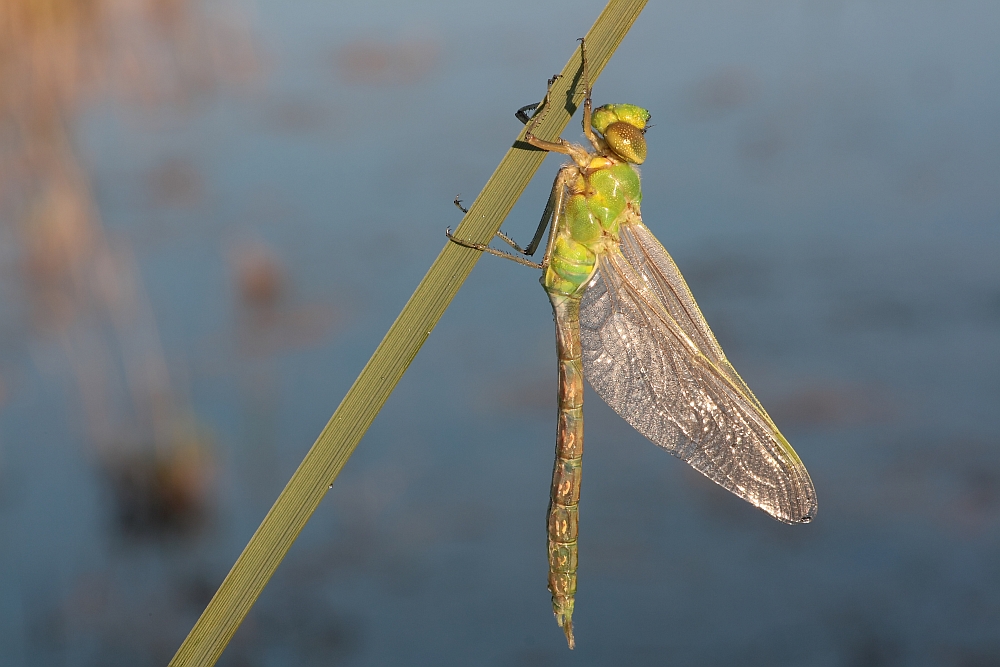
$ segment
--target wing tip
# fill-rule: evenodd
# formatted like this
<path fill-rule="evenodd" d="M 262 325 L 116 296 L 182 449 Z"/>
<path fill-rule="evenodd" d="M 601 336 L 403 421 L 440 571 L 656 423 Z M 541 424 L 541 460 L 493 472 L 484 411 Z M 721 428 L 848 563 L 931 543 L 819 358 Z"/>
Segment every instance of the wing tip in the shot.
<path fill-rule="evenodd" d="M 791 523 L 796 524 L 804 524 L 811 523 L 815 516 L 816 512 L 816 508 L 814 505 L 808 512 L 801 516 L 793 519 Z"/>
<path fill-rule="evenodd" d="M 804 511 L 802 511 L 802 505 L 796 507 L 799 511 L 786 517 L 775 517 L 789 524 L 795 525 L 811 523 L 815 517 L 818 509 L 817 503 L 814 495 L 806 499 Z"/>

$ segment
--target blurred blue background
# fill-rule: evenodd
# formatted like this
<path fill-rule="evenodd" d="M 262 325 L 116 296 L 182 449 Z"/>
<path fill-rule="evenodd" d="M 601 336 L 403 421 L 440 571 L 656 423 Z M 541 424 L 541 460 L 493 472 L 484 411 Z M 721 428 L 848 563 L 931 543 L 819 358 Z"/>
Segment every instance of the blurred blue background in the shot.
<path fill-rule="evenodd" d="M 980 666 L 1000 664 L 1000 137 L 1000 5 L 984 0 L 711 0 L 650 3 L 595 85 L 595 103 L 631 102 L 651 109 L 650 157 L 643 167 L 645 221 L 676 259 L 728 355 L 806 462 L 819 492 L 819 514 L 810 526 L 785 527 L 712 484 L 641 437 L 588 390 L 576 652 L 567 651 L 546 592 L 545 514 L 554 443 L 556 377 L 551 313 L 534 271 L 489 257 L 480 261 L 222 657 L 219 665 L 553 665 Z M 73 3 L 7 1 L 0 29 L 0 450 L 0 665 L 165 665 L 315 438 L 459 220 L 454 194 L 471 203 L 520 129 L 513 111 L 538 99 L 604 5 L 598 0 L 543 3 L 300 3 L 175 0 Z M 503 226 L 517 240 L 530 238 L 559 160 L 550 156 Z M 580 139 L 577 118 L 563 136 Z"/>

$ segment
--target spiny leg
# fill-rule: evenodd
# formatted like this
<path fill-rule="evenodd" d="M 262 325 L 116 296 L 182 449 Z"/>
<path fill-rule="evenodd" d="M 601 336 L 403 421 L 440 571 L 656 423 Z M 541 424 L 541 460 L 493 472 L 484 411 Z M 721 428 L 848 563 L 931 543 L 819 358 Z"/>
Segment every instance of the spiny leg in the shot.
<path fill-rule="evenodd" d="M 504 251 L 495 249 L 486 244 L 475 243 L 458 238 L 452 235 L 450 228 L 446 229 L 446 236 L 453 242 L 461 246 L 485 252 L 535 268 L 545 269 L 548 265 L 553 251 L 553 240 L 555 235 L 556 223 L 561 215 L 564 205 L 566 188 L 575 173 L 574 167 L 567 165 L 560 169 L 554 182 L 542 216 L 533 238 L 527 247 L 523 248 L 507 235 L 501 231 L 496 232 L 496 236 L 502 239 L 522 255 L 532 256 L 539 246 L 547 226 L 550 230 L 542 263 L 536 263 Z"/>
<path fill-rule="evenodd" d="M 482 250 L 486 247 L 481 244 L 478 244 L 461 240 L 454 237 L 448 228 L 445 235 L 454 242 L 465 247 Z M 526 252 L 508 236 L 503 231 L 497 231 L 495 235 L 499 237 L 516 249 L 519 253 L 530 255 L 533 253 Z M 459 195 L 456 195 L 453 204 L 466 215 L 469 210 L 463 206 Z M 506 258 L 513 258 L 508 252 L 503 255 Z M 487 249 L 486 251 L 492 254 L 492 250 Z M 534 262 L 528 265 L 534 266 Z"/>
<path fill-rule="evenodd" d="M 501 231 L 497 234 L 506 241 L 520 253 L 528 256 L 532 256 L 540 244 L 546 228 L 551 222 L 549 237 L 546 246 L 546 251 L 541 262 L 542 268 L 547 267 L 551 256 L 552 239 L 558 219 L 562 213 L 565 189 L 572 175 L 573 167 L 562 167 L 554 181 L 536 232 L 527 247 L 523 249 Z"/>
<path fill-rule="evenodd" d="M 446 235 L 449 240 L 461 246 L 487 253 L 513 261 L 526 266 L 539 269 L 543 268 L 542 264 L 533 262 L 505 251 L 495 249 L 487 245 L 468 241 L 453 236 L 449 226 L 446 230 Z"/>
<path fill-rule="evenodd" d="M 585 47 L 585 38 L 579 38 L 580 43 L 582 66 L 582 83 L 584 88 L 585 96 L 583 104 L 584 109 L 582 121 L 583 131 L 587 139 L 597 151 L 601 151 L 602 147 L 592 128 L 592 89 L 590 84 L 588 64 Z"/>
<path fill-rule="evenodd" d="M 571 165 L 566 165 L 560 169 L 555 180 L 546 207 L 546 211 L 551 205 L 551 223 L 544 256 L 541 263 L 543 267 L 548 267 L 554 250 L 558 222 L 563 214 L 567 189 L 577 174 L 576 168 Z M 539 241 L 544 226 L 540 225 L 529 249 L 534 250 L 533 246 Z M 541 221 L 545 221 L 544 213 Z"/>
<path fill-rule="evenodd" d="M 532 115 L 524 136 L 525 141 L 535 147 L 547 151 L 560 153 L 569 155 L 579 166 L 584 167 L 589 161 L 590 155 L 584 150 L 558 137 L 553 141 L 547 141 L 534 136 L 533 131 L 537 123 L 541 121 L 548 112 L 552 85 L 558 77 L 549 80 L 547 91 L 541 106 L 541 111 Z M 586 60 L 583 51 L 583 38 L 580 38 L 584 72 L 583 76 L 586 84 Z M 519 110 L 516 115 L 523 121 L 527 117 L 524 112 L 533 105 L 529 105 Z M 585 114 L 589 126 L 589 113 L 585 109 Z M 585 88 L 588 101 L 589 99 L 589 88 Z"/>
<path fill-rule="evenodd" d="M 516 118 L 526 125 L 528 124 L 535 114 L 528 116 L 526 112 L 536 110 L 547 101 L 548 92 L 552 86 L 563 75 L 559 74 L 556 74 L 548 80 L 546 98 L 542 104 L 534 103 L 521 107 L 515 114 Z"/>
<path fill-rule="evenodd" d="M 556 195 L 557 185 L 561 182 L 561 171 L 554 184 L 538 227 L 527 248 L 523 248 L 500 229 L 494 234 L 521 254 L 529 256 L 533 255 L 539 244 L 544 233 L 545 228 L 552 219 L 558 201 L 561 210 L 561 196 Z M 449 226 L 446 230 L 446 236 L 453 242 L 464 247 L 495 255 L 528 266 L 545 269 L 552 250 L 547 246 L 544 263 L 535 263 L 505 251 L 494 249 L 488 245 L 464 240 L 453 236 Z M 519 108 L 515 115 L 523 123 L 529 126 L 526 132 L 526 140 L 534 139 L 530 132 L 547 110 L 548 101 L 552 86 L 562 75 L 556 74 L 548 80 L 546 94 L 541 104 L 535 103 Z M 457 195 L 453 202 L 464 214 L 469 212 L 463 205 Z M 526 112 L 532 110 L 536 112 L 529 117 Z M 542 107 L 542 116 L 536 110 Z M 549 247 L 553 235 L 550 232 Z"/>
<path fill-rule="evenodd" d="M 538 103 L 533 103 L 518 109 L 515 113 L 516 118 L 526 125 L 528 124 L 534 114 L 532 116 L 528 116 L 526 112 L 535 110 L 541 105 Z"/>
<path fill-rule="evenodd" d="M 524 249 L 505 233 L 499 230 L 494 234 L 522 255 L 531 256 L 536 251 L 547 225 L 550 229 L 545 254 L 541 263 L 536 263 L 508 252 L 495 249 L 486 244 L 477 243 L 460 239 L 452 235 L 450 228 L 446 229 L 446 236 L 458 245 L 484 252 L 535 268 L 546 268 L 551 259 L 557 222 L 562 213 L 565 191 L 575 173 L 573 166 L 568 165 L 561 168 L 555 180 L 540 221 L 532 240 Z M 557 74 L 548 80 L 546 93 L 541 104 L 533 104 L 522 107 L 514 115 L 526 125 L 525 140 L 532 145 L 543 150 L 562 153 L 570 156 L 578 166 L 587 166 L 591 156 L 585 149 L 567 142 L 560 137 L 554 142 L 539 139 L 533 135 L 534 127 L 547 115 L 552 86 L 562 76 Z M 589 128 L 591 119 L 591 92 L 585 46 L 585 38 L 578 38 L 581 44 L 582 78 L 585 93 L 584 108 L 584 125 L 587 136 L 596 147 L 596 138 Z M 468 212 L 456 195 L 454 203 L 464 213 Z M 529 117 L 526 112 L 532 110 L 536 111 Z"/>

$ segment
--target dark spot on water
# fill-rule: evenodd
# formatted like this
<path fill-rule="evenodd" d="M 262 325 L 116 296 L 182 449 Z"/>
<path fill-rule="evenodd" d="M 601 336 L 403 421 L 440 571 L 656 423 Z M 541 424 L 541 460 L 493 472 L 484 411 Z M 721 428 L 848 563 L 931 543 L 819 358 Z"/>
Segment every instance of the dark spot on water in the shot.
<path fill-rule="evenodd" d="M 752 71 L 746 67 L 734 65 L 717 71 L 698 80 L 690 86 L 685 106 L 689 117 L 698 120 L 708 120 L 722 117 L 752 101 L 756 95 L 759 85 Z"/>
<path fill-rule="evenodd" d="M 154 167 L 147 175 L 147 182 L 150 204 L 155 207 L 168 208 L 183 208 L 195 206 L 201 201 L 204 195 L 204 180 L 197 168 L 190 160 L 183 158 L 167 158 Z"/>
<path fill-rule="evenodd" d="M 104 472 L 110 488 L 114 509 L 115 526 L 119 533 L 129 538 L 138 539 L 162 536 L 182 536 L 194 534 L 203 526 L 207 518 L 207 460 L 186 456 L 180 451 L 158 457 L 151 452 L 120 453 L 106 459 Z"/>
<path fill-rule="evenodd" d="M 755 124 L 743 130 L 737 146 L 739 156 L 751 167 L 771 166 L 781 153 L 785 151 L 788 146 L 787 139 L 779 121 L 775 120 Z"/>
<path fill-rule="evenodd" d="M 897 643 L 877 634 L 872 634 L 861 638 L 848 648 L 846 664 L 855 667 L 889 667 L 903 664 L 901 650 Z"/>

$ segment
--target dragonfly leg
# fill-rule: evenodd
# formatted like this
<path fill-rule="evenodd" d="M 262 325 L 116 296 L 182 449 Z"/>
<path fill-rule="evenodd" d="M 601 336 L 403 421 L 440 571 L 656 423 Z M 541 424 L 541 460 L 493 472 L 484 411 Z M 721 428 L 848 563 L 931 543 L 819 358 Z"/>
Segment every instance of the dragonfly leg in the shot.
<path fill-rule="evenodd" d="M 582 121 L 583 131 L 587 139 L 598 152 L 601 152 L 604 148 L 601 141 L 594 132 L 592 126 L 592 89 L 590 84 L 588 64 L 585 47 L 585 38 L 579 38 L 580 43 L 582 66 L 582 83 L 584 88 L 585 96 L 583 104 L 584 109 Z"/>
<path fill-rule="evenodd" d="M 548 80 L 547 92 L 540 105 L 528 105 L 519 109 L 516 114 L 517 118 L 528 125 L 523 139 L 531 145 L 542 150 L 567 154 L 580 166 L 584 166 L 589 162 L 590 156 L 587 151 L 558 137 L 553 141 L 544 140 L 534 136 L 533 131 L 536 126 L 548 112 L 552 84 L 561 77 L 557 75 Z M 584 55 L 583 62 L 584 71 L 583 78 L 587 86 L 586 60 Z M 538 110 L 529 118 L 525 112 L 534 108 Z M 590 96 L 588 87 L 586 91 L 588 101 Z M 588 125 L 590 116 L 586 114 Z M 581 50 L 583 40 L 581 37 Z"/>
<path fill-rule="evenodd" d="M 522 255 L 532 256 L 539 246 L 547 226 L 550 230 L 543 261 L 536 263 L 508 252 L 495 249 L 487 245 L 459 239 L 452 234 L 449 227 L 446 231 L 446 236 L 453 242 L 461 246 L 495 255 L 534 268 L 545 269 L 550 261 L 553 250 L 553 241 L 556 225 L 552 222 L 558 219 L 562 212 L 566 187 L 576 172 L 574 167 L 567 165 L 560 169 L 554 182 L 544 211 L 534 236 L 526 248 L 523 248 L 501 230 L 494 234 Z"/>
<path fill-rule="evenodd" d="M 446 235 L 450 241 L 464 247 L 484 252 L 513 261 L 526 266 L 539 269 L 543 268 L 541 264 L 528 260 L 505 251 L 495 249 L 487 245 L 468 241 L 455 237 L 451 232 L 450 227 L 446 231 Z"/>
<path fill-rule="evenodd" d="M 555 152 L 568 155 L 580 166 L 583 167 L 589 162 L 590 154 L 580 146 L 576 146 L 558 136 L 555 141 L 542 140 L 536 137 L 529 131 L 525 135 L 524 140 L 531 145 L 537 148 L 550 152 Z"/>
<path fill-rule="evenodd" d="M 551 220 L 545 252 L 541 263 L 542 267 L 548 267 L 554 250 L 556 231 L 558 221 L 562 215 L 565 203 L 565 196 L 567 188 L 577 174 L 576 168 L 571 165 L 566 165 L 560 169 L 553 184 L 541 223 L 528 249 L 533 252 L 537 246 L 547 220 Z"/>
<path fill-rule="evenodd" d="M 556 74 L 548 80 L 546 97 L 541 104 L 535 103 L 523 106 L 514 114 L 523 124 L 527 125 L 529 122 L 536 114 L 532 114 L 532 116 L 528 116 L 526 112 L 536 110 L 546 102 L 548 97 L 548 93 L 552 86 L 563 75 L 559 74 Z"/>
<path fill-rule="evenodd" d="M 527 252 L 527 250 L 523 248 L 504 232 L 500 230 L 496 232 L 495 236 L 501 239 L 509 245 L 516 251 L 521 254 L 530 256 L 532 253 Z"/>
<path fill-rule="evenodd" d="M 526 248 L 522 248 L 503 232 L 497 232 L 497 235 L 523 255 L 532 256 L 539 246 L 546 228 L 553 219 L 558 219 L 557 211 L 561 211 L 561 191 L 565 186 L 567 177 L 561 169 L 554 182 L 541 218 L 533 238 Z M 546 250 L 546 258 L 550 255 L 547 243 Z M 547 266 L 547 261 L 542 261 L 542 267 Z"/>
<path fill-rule="evenodd" d="M 528 124 L 534 114 L 532 116 L 528 116 L 526 112 L 535 110 L 541 105 L 538 103 L 533 103 L 522 107 L 515 112 L 516 118 L 526 125 Z"/>
<path fill-rule="evenodd" d="M 542 140 L 535 137 L 533 132 L 538 123 L 544 118 L 548 111 L 552 86 L 562 75 L 556 75 L 548 80 L 546 93 L 540 105 L 528 105 L 519 109 L 515 115 L 528 126 L 524 135 L 525 141 L 538 148 L 549 151 L 568 153 L 568 144 L 562 138 L 558 138 L 553 142 Z M 536 110 L 529 119 L 525 112 L 532 109 Z"/>
<path fill-rule="evenodd" d="M 527 253 L 514 241 L 502 231 L 499 231 L 495 234 L 502 239 L 522 254 L 526 254 L 530 255 L 532 253 Z M 468 209 L 464 207 L 460 195 L 456 195 L 453 204 L 464 214 L 468 214 Z M 450 229 L 446 231 L 446 236 L 451 238 Z M 460 243 L 460 245 L 466 245 L 461 243 Z M 474 246 L 477 244 L 471 244 Z"/>

